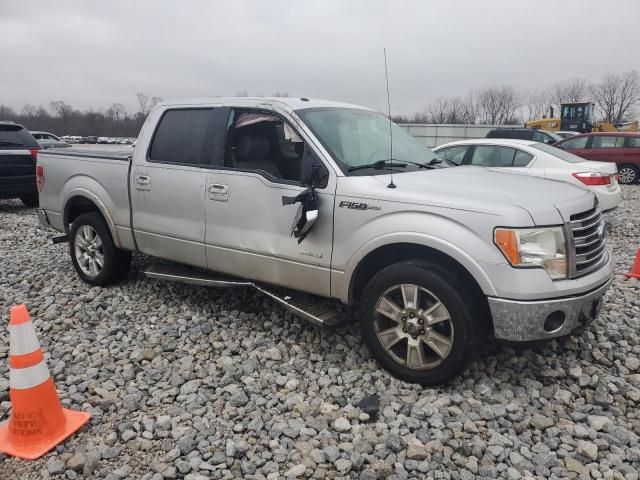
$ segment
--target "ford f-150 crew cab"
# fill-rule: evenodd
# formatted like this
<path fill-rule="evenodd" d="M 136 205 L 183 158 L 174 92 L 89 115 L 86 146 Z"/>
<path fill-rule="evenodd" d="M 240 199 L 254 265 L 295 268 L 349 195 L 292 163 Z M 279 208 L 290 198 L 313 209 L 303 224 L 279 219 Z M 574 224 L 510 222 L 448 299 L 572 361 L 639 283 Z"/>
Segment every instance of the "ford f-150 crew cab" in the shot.
<path fill-rule="evenodd" d="M 612 257 L 606 245 L 605 221 L 594 194 L 576 185 L 471 166 L 451 167 L 382 115 L 362 107 L 333 102 L 303 99 L 240 98 L 183 101 L 160 104 L 147 118 L 132 156 L 67 149 L 40 152 L 36 169 L 40 191 L 39 221 L 65 233 L 58 240 L 69 240 L 71 260 L 80 278 L 93 285 L 108 285 L 126 277 L 133 251 L 172 261 L 145 268 L 148 277 L 221 287 L 253 286 L 305 318 L 319 324 L 336 324 L 341 303 L 355 308 L 361 323 L 363 339 L 375 358 L 387 369 L 404 380 L 426 384 L 441 383 L 460 372 L 482 341 L 488 337 L 519 342 L 566 336 L 583 328 L 597 316 L 612 276 Z"/>

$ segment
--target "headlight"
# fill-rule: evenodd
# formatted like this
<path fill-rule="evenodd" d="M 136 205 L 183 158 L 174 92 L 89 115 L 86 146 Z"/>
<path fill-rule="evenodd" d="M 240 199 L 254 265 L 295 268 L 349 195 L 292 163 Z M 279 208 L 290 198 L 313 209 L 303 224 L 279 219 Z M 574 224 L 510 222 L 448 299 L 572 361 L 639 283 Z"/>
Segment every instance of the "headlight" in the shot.
<path fill-rule="evenodd" d="M 494 231 L 494 241 L 513 267 L 539 267 L 544 268 L 552 279 L 562 279 L 567 278 L 567 263 L 563 227 L 546 227 L 541 228 L 511 229 L 499 228 Z"/>

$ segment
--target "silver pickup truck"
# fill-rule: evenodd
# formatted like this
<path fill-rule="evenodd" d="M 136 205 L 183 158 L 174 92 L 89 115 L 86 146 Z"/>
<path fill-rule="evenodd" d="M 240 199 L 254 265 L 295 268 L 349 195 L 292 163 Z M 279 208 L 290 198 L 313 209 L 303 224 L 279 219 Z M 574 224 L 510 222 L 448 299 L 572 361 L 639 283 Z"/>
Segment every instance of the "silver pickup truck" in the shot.
<path fill-rule="evenodd" d="M 393 374 L 407 381 L 431 384 L 443 382 L 460 372 L 486 338 L 520 342 L 566 336 L 582 329 L 597 316 L 612 277 L 613 259 L 606 245 L 605 221 L 594 194 L 571 184 L 470 166 L 452 167 L 382 115 L 361 106 L 305 99 L 240 98 L 179 101 L 158 105 L 145 122 L 132 155 L 66 150 L 40 152 L 36 174 L 40 191 L 39 222 L 65 233 L 56 239 L 69 242 L 71 261 L 82 280 L 93 285 L 107 285 L 126 278 L 133 251 L 165 259 L 144 269 L 148 277 L 219 287 L 252 286 L 314 323 L 333 325 L 344 317 L 341 303 L 353 308 L 361 323 L 363 339 L 376 359 Z"/>

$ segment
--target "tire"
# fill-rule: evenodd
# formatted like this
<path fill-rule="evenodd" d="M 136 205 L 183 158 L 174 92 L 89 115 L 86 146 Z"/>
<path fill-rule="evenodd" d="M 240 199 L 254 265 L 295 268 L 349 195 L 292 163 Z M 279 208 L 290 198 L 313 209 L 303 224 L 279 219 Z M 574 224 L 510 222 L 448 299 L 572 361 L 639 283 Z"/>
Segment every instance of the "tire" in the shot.
<path fill-rule="evenodd" d="M 38 206 L 39 204 L 39 199 L 38 194 L 33 194 L 31 195 L 26 195 L 20 196 L 20 199 L 25 206 L 30 208 L 34 208 Z"/>
<path fill-rule="evenodd" d="M 130 268 L 131 258 L 131 252 L 119 249 L 115 245 L 107 225 L 101 215 L 94 212 L 80 214 L 71 225 L 69 236 L 70 255 L 74 267 L 80 278 L 85 282 L 92 285 L 105 286 L 119 282 L 127 276 Z M 85 259 L 86 263 L 80 261 Z"/>
<path fill-rule="evenodd" d="M 472 359 L 481 333 L 482 318 L 473 319 L 473 312 L 484 315 L 484 310 L 470 288 L 460 288 L 466 284 L 451 274 L 447 268 L 435 263 L 423 261 L 402 261 L 385 268 L 375 275 L 365 287 L 360 304 L 360 317 L 363 339 L 373 356 L 386 370 L 404 381 L 426 385 L 442 384 L 461 373 Z M 390 314 L 393 310 L 389 305 L 388 300 L 404 310 Z M 418 292 L 418 303 L 405 301 L 405 294 L 408 299 L 415 298 L 414 290 Z M 397 323 L 379 311 L 383 310 L 398 319 Z M 386 349 L 381 338 L 385 339 Z"/>
<path fill-rule="evenodd" d="M 620 165 L 618 170 L 619 176 L 619 183 L 627 185 L 632 184 L 638 182 L 640 175 L 638 168 L 636 166 L 628 164 Z"/>

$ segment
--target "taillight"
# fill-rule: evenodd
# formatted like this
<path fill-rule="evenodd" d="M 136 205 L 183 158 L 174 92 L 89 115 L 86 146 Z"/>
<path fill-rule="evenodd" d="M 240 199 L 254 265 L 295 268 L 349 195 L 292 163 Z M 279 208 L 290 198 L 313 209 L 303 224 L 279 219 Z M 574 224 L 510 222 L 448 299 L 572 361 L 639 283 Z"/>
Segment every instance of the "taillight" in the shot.
<path fill-rule="evenodd" d="M 29 149 L 30 154 L 34 160 L 37 160 L 38 153 L 38 149 Z"/>
<path fill-rule="evenodd" d="M 38 192 L 41 192 L 43 187 L 45 183 L 45 172 L 44 165 L 42 165 L 38 164 L 37 166 L 36 164 L 36 183 Z"/>
<path fill-rule="evenodd" d="M 608 185 L 612 182 L 610 176 L 601 174 L 596 172 L 581 172 L 579 173 L 573 173 L 572 175 L 586 185 L 593 186 L 604 185 Z"/>

